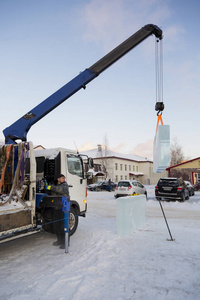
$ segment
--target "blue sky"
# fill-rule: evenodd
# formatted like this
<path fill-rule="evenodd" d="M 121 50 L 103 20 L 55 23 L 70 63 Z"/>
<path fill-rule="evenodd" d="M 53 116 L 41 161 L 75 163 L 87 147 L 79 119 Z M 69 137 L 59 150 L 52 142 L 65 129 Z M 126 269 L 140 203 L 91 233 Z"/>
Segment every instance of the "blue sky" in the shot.
<path fill-rule="evenodd" d="M 196 0 L 187 1 L 183 0 L 140 0 L 72 0 L 0 0 L 0 87 L 1 119 L 0 139 L 4 139 L 2 131 L 81 72 L 92 65 L 102 57 L 146 24 L 153 23 L 160 27 L 164 33 L 163 45 L 164 55 L 163 90 L 165 109 L 163 113 L 164 124 L 170 125 L 171 135 L 171 140 L 176 138 L 187 159 L 200 156 L 199 122 L 200 104 L 200 31 L 200 2 Z M 28 140 L 33 141 L 34 145 L 42 144 L 45 148 L 59 146 L 74 149 L 76 144 L 77 148 L 84 150 L 96 147 L 97 144 L 103 144 L 106 135 L 108 142 L 108 146 L 114 151 L 126 153 L 131 153 L 152 158 L 153 142 L 156 127 L 157 117 L 154 109 L 156 100 L 155 67 L 155 37 L 151 36 L 104 72 L 99 77 L 88 84 L 86 89 L 78 92 L 33 126 L 28 133 Z"/>

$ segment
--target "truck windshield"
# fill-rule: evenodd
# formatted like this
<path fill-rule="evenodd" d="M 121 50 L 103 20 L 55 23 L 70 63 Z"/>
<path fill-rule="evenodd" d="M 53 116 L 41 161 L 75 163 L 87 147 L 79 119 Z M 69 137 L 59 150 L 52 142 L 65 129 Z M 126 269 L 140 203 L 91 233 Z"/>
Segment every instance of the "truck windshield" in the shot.
<path fill-rule="evenodd" d="M 67 162 L 68 168 L 68 172 L 74 175 L 76 175 L 82 178 L 84 178 L 83 163 L 81 157 L 77 156 L 69 155 L 67 155 Z"/>

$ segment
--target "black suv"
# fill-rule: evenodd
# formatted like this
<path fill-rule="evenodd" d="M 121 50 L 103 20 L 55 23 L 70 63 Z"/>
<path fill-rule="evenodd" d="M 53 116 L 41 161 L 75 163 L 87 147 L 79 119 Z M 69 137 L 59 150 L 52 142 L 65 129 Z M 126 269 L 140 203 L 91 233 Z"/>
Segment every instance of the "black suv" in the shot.
<path fill-rule="evenodd" d="M 116 184 L 115 183 L 111 181 L 110 182 L 108 181 L 104 181 L 106 182 L 102 182 L 100 186 L 99 184 L 99 189 L 102 190 L 110 191 L 114 191 L 116 187 Z"/>
<path fill-rule="evenodd" d="M 161 200 L 162 198 L 171 199 L 177 200 L 184 201 L 189 199 L 189 192 L 187 186 L 182 179 L 174 178 L 160 178 L 160 179 L 155 187 L 155 195 L 157 199 L 157 200 Z"/>

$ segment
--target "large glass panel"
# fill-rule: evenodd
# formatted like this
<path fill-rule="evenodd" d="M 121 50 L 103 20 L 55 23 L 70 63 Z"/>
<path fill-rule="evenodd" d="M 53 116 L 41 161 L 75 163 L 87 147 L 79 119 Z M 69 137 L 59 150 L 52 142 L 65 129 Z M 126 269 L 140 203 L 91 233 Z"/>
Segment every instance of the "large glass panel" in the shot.
<path fill-rule="evenodd" d="M 153 163 L 153 172 L 156 173 L 160 173 L 166 169 L 170 164 L 170 129 L 169 125 L 159 125 L 157 131 L 154 143 Z"/>

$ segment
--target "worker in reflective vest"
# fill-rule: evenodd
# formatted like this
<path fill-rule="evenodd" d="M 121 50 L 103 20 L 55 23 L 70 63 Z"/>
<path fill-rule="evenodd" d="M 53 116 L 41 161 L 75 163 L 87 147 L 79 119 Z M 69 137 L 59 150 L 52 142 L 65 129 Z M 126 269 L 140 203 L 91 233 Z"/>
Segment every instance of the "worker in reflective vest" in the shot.
<path fill-rule="evenodd" d="M 61 208 L 58 209 L 54 209 L 53 215 L 53 219 L 54 223 L 53 222 L 54 230 L 55 234 L 56 232 L 57 237 L 57 241 L 56 241 L 52 244 L 55 246 L 60 246 L 61 250 L 65 248 L 65 242 L 64 223 L 64 214 Z M 51 191 L 50 192 L 51 195 L 62 196 L 69 196 L 69 190 L 67 182 L 65 181 L 65 177 L 63 174 L 59 174 L 57 178 L 57 185 L 51 185 L 46 186 L 47 191 Z"/>

